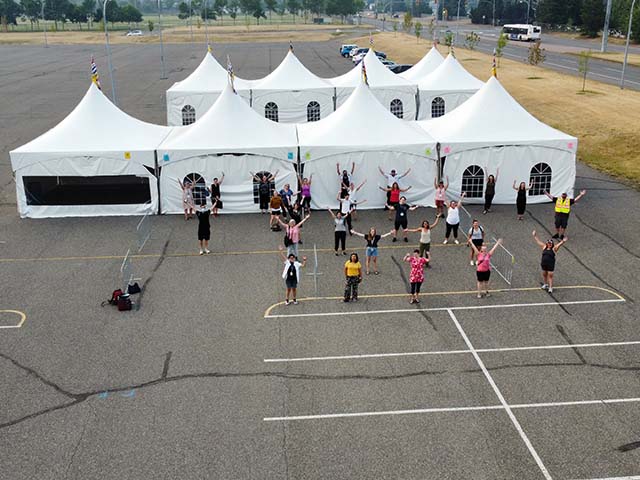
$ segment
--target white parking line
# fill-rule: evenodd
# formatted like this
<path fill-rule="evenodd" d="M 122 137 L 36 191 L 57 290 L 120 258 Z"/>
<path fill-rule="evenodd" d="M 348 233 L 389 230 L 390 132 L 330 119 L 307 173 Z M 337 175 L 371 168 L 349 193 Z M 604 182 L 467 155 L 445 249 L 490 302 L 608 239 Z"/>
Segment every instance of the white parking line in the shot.
<path fill-rule="evenodd" d="M 475 411 L 482 411 L 503 410 L 506 408 L 502 405 L 490 405 L 488 406 L 472 406 L 429 408 L 402 410 L 378 411 L 308 415 L 288 416 L 276 417 L 266 417 L 262 420 L 268 422 L 283 421 L 294 421 L 334 419 L 360 417 L 403 415 L 435 413 L 449 413 Z M 576 406 L 608 405 L 640 402 L 640 398 L 636 397 L 634 398 L 600 399 L 577 401 L 555 402 L 549 402 L 509 405 L 509 409 L 523 409 L 552 408 Z"/>
<path fill-rule="evenodd" d="M 640 476 L 625 476 L 623 477 L 611 477 L 603 478 L 585 479 L 588 480 L 640 480 Z"/>
<path fill-rule="evenodd" d="M 265 319 L 286 318 L 298 318 L 336 316 L 363 315 L 369 315 L 393 313 L 413 313 L 446 311 L 494 309 L 509 308 L 518 308 L 548 306 L 579 305 L 614 303 L 625 302 L 624 298 L 617 298 L 613 299 L 591 300 L 526 303 L 464 306 L 454 307 L 444 307 L 413 309 L 401 309 L 381 310 L 359 311 L 326 312 L 312 313 L 288 314 L 269 314 L 264 316 Z"/>
<path fill-rule="evenodd" d="M 264 359 L 264 363 L 310 362 L 311 361 L 334 361 L 385 358 L 421 356 L 469 354 L 471 350 L 445 350 L 443 351 L 430 351 L 385 353 L 363 354 L 305 357 L 279 358 Z M 578 348 L 610 347 L 640 345 L 640 341 L 625 341 L 623 342 L 589 343 L 533 346 L 492 348 L 476 349 L 476 352 L 481 353 L 509 352 L 518 351 L 549 350 L 559 349 Z"/>

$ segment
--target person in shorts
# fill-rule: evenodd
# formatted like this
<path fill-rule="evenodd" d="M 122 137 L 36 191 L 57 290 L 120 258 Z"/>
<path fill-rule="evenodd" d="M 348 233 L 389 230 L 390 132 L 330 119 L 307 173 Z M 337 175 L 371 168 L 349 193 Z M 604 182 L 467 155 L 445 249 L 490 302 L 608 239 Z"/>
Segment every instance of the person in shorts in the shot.
<path fill-rule="evenodd" d="M 218 217 L 218 210 L 223 208 L 223 203 L 221 199 L 221 186 L 224 181 L 225 175 L 223 171 L 219 180 L 217 177 L 213 179 L 209 192 L 211 196 L 212 202 L 212 213 L 214 217 Z"/>
<path fill-rule="evenodd" d="M 429 261 L 426 266 L 427 268 L 431 268 L 430 246 L 432 238 L 431 237 L 431 230 L 436 227 L 441 217 L 436 216 L 435 221 L 431 224 L 426 220 L 423 221 L 421 227 L 413 229 L 408 229 L 407 232 L 420 233 L 419 247 L 418 249 L 420 257 L 426 257 Z"/>
<path fill-rule="evenodd" d="M 269 204 L 270 212 L 270 228 L 272 229 L 279 230 L 278 224 L 280 220 L 280 216 L 282 212 L 283 203 L 278 191 L 274 189 L 273 194 L 270 200 Z"/>
<path fill-rule="evenodd" d="M 378 165 L 378 169 L 380 174 L 386 178 L 386 185 L 387 189 L 391 189 L 394 183 L 398 183 L 399 187 L 401 184 L 401 180 L 409 174 L 412 168 L 407 169 L 407 170 L 403 175 L 398 175 L 395 169 L 391 169 L 389 173 L 384 172 L 384 170 Z M 387 192 L 387 199 L 386 204 L 388 205 L 392 203 L 390 196 L 390 190 L 386 190 Z"/>
<path fill-rule="evenodd" d="M 541 264 L 542 276 L 542 284 L 541 288 L 548 291 L 548 293 L 553 293 L 554 271 L 555 271 L 556 255 L 559 249 L 568 241 L 568 237 L 565 236 L 557 245 L 554 245 L 553 239 L 549 239 L 544 243 L 538 238 L 535 229 L 532 233 L 534 240 L 542 250 Z"/>
<path fill-rule="evenodd" d="M 586 190 L 582 190 L 578 196 L 573 199 L 568 198 L 566 191 L 559 197 L 554 197 L 545 191 L 544 194 L 554 202 L 555 218 L 555 226 L 556 232 L 552 237 L 552 239 L 563 239 L 568 223 L 571 207 L 586 194 Z"/>
<path fill-rule="evenodd" d="M 395 217 L 393 238 L 392 242 L 397 242 L 397 232 L 401 227 L 405 243 L 408 242 L 408 236 L 407 238 L 408 228 L 408 212 L 417 209 L 418 205 L 411 206 L 407 204 L 406 197 L 401 197 L 399 202 L 396 206 L 388 205 L 389 209 L 395 212 L 396 216 Z"/>
<path fill-rule="evenodd" d="M 502 242 L 502 239 L 498 239 L 492 250 L 488 250 L 487 246 L 483 244 L 478 250 L 473 243 L 470 243 L 471 248 L 474 250 L 478 258 L 476 270 L 477 284 L 477 298 L 481 298 L 485 296 L 489 298 L 490 294 L 488 289 L 491 271 L 491 257 Z"/>
<path fill-rule="evenodd" d="M 365 271 L 368 276 L 370 273 L 370 263 L 373 258 L 374 270 L 374 274 L 377 275 L 379 274 L 377 262 L 378 254 L 378 243 L 381 239 L 393 234 L 393 230 L 383 235 L 377 234 L 376 228 L 371 227 L 368 233 L 364 234 L 351 230 L 351 234 L 364 238 L 367 244 L 365 254 L 366 254 Z"/>
<path fill-rule="evenodd" d="M 446 184 L 442 181 L 437 182 L 437 177 L 434 181 L 435 193 L 435 199 L 436 211 L 437 213 L 436 218 L 444 217 L 444 210 L 446 202 L 446 192 L 449 187 L 449 180 L 447 175 L 446 180 Z"/>
<path fill-rule="evenodd" d="M 281 244 L 279 248 L 279 253 L 284 263 L 284 268 L 282 273 L 282 277 L 285 281 L 286 293 L 285 305 L 289 305 L 291 303 L 298 305 L 297 296 L 297 290 L 300 279 L 300 269 L 306 266 L 307 256 L 302 256 L 302 263 L 298 262 L 296 257 L 293 253 L 285 257 L 284 248 Z"/>
<path fill-rule="evenodd" d="M 474 219 L 472 223 L 472 227 L 469 229 L 467 236 L 467 244 L 472 243 L 476 247 L 475 249 L 471 248 L 470 251 L 470 265 L 474 265 L 478 262 L 474 262 L 475 252 L 480 250 L 484 242 L 484 228 L 480 225 L 478 220 Z"/>
<path fill-rule="evenodd" d="M 196 215 L 198 219 L 198 231 L 199 251 L 199 255 L 209 254 L 208 244 L 210 239 L 210 220 L 211 211 L 208 209 L 206 204 L 202 204 L 198 210 L 196 211 Z"/>

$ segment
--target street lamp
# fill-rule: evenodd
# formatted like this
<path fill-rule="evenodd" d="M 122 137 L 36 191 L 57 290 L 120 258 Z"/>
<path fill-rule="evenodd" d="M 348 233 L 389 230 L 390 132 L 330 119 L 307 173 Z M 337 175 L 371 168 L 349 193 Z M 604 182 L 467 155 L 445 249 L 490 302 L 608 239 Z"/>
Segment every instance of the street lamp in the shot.
<path fill-rule="evenodd" d="M 107 4 L 109 0 L 104 0 L 103 5 L 103 20 L 105 35 L 108 64 L 110 76 L 111 85 L 112 91 L 112 101 L 117 107 L 116 85 L 114 79 L 112 62 L 110 45 L 109 40 L 109 36 L 107 24 L 108 24 L 107 20 L 106 11 Z"/>
<path fill-rule="evenodd" d="M 48 46 L 47 36 L 45 18 L 44 12 L 45 6 L 45 2 L 44 0 L 42 1 L 41 10 L 41 15 L 43 23 L 44 39 L 44 45 L 46 49 Z"/>
<path fill-rule="evenodd" d="M 193 24 L 192 19 L 193 14 L 192 7 L 192 0 L 189 0 L 189 5 L 188 3 L 189 9 L 189 21 L 190 33 L 192 52 L 192 58 L 194 58 L 195 47 L 194 44 Z"/>
<path fill-rule="evenodd" d="M 460 15 L 460 8 L 461 0 L 458 0 L 457 11 L 457 15 L 456 36 L 455 40 L 456 46 L 458 43 L 458 39 Z"/>
<path fill-rule="evenodd" d="M 161 79 L 166 79 L 165 66 L 164 56 L 163 43 L 162 33 L 161 12 L 161 1 L 163 0 L 158 0 L 158 18 L 159 32 L 160 46 L 161 58 L 162 72 Z"/>
<path fill-rule="evenodd" d="M 620 87 L 622 89 L 624 89 L 625 77 L 628 55 L 629 46 L 631 33 L 633 17 L 633 12 L 636 0 L 632 0 L 631 9 L 630 9 L 627 35 L 625 48 L 625 52 L 622 71 Z"/>
<path fill-rule="evenodd" d="M 208 0 L 204 0 L 204 23 L 206 42 L 208 48 L 209 46 L 208 23 L 209 16 L 208 9 Z"/>

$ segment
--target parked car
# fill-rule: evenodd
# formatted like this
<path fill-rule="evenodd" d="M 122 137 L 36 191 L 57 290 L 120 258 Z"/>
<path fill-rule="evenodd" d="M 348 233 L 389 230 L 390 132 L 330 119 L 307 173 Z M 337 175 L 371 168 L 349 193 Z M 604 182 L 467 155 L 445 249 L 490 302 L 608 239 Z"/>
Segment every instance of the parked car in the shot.
<path fill-rule="evenodd" d="M 398 19 L 400 18 L 399 14 L 394 14 L 393 13 L 392 18 L 397 19 Z"/>
<path fill-rule="evenodd" d="M 368 48 L 354 48 L 349 52 L 349 56 L 353 59 L 356 55 L 362 54 L 366 54 L 368 52 Z"/>
<path fill-rule="evenodd" d="M 385 59 L 381 59 L 381 63 L 386 66 L 389 67 L 396 65 L 396 63 L 390 60 Z"/>
<path fill-rule="evenodd" d="M 358 46 L 354 44 L 345 44 L 341 46 L 340 51 L 341 56 L 346 57 L 348 57 L 350 52 L 354 49 L 358 49 Z"/>
<path fill-rule="evenodd" d="M 393 73 L 398 74 L 403 72 L 411 68 L 414 65 L 408 64 L 396 64 L 388 67 Z"/>
<path fill-rule="evenodd" d="M 369 49 L 370 48 L 358 48 L 356 53 L 352 56 L 352 61 L 357 64 L 361 59 L 363 57 L 368 53 Z M 381 59 L 386 59 L 386 53 L 376 51 L 375 53 L 378 58 Z"/>
<path fill-rule="evenodd" d="M 132 30 L 128 32 L 127 32 L 126 36 L 142 36 L 143 34 L 144 33 L 140 30 Z"/>
<path fill-rule="evenodd" d="M 380 59 L 386 59 L 387 57 L 386 53 L 385 52 L 377 51 L 376 50 L 375 55 Z"/>

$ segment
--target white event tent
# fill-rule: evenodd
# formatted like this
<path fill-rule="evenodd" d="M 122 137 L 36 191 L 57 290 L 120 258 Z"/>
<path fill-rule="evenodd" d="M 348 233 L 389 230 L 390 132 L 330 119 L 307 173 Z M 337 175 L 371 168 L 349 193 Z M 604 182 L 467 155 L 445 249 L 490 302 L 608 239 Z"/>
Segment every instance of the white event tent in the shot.
<path fill-rule="evenodd" d="M 275 187 L 280 188 L 284 183 L 296 184 L 295 165 L 297 161 L 297 142 L 295 125 L 279 124 L 266 119 L 258 114 L 227 85 L 218 99 L 199 121 L 187 127 L 175 129 L 158 148 L 158 160 L 161 166 L 160 184 L 162 213 L 178 213 L 183 211 L 181 189 L 178 181 L 188 177 L 195 180 L 196 185 L 202 181 L 201 187 L 211 184 L 212 179 L 225 173 L 225 179 L 221 187 L 224 205 L 222 213 L 259 212 L 255 186 L 249 172 L 261 172 L 278 173 Z"/>
<path fill-rule="evenodd" d="M 313 175 L 311 188 L 312 206 L 316 208 L 336 207 L 339 182 L 336 170 L 336 162 L 343 169 L 351 170 L 352 163 L 356 163 L 353 180 L 356 185 L 367 179 L 366 185 L 358 192 L 358 200 L 368 200 L 361 208 L 382 208 L 386 201 L 386 195 L 378 186 L 386 187 L 386 179 L 379 173 L 379 166 L 385 172 L 395 169 L 400 175 L 411 167 L 409 175 L 401 180 L 401 188 L 412 187 L 406 194 L 409 203 L 432 206 L 434 191 L 433 181 L 437 173 L 435 158 L 435 141 L 414 122 L 401 121 L 376 101 L 373 92 L 362 82 L 345 103 L 327 118 L 317 122 L 298 125 L 300 153 L 304 178 Z"/>
<path fill-rule="evenodd" d="M 382 64 L 371 48 L 362 61 L 366 67 L 367 79 L 372 93 L 387 110 L 395 112 L 398 117 L 407 120 L 415 120 L 417 108 L 417 85 L 395 74 Z M 346 102 L 349 96 L 362 81 L 362 65 L 358 65 L 343 75 L 328 80 L 336 87 L 337 107 Z"/>
<path fill-rule="evenodd" d="M 428 75 L 435 71 L 443 62 L 444 58 L 434 45 L 423 58 L 417 63 L 407 70 L 397 75 L 413 83 L 417 84 Z"/>
<path fill-rule="evenodd" d="M 155 176 L 155 149 L 172 129 L 168 127 L 149 124 L 133 118 L 120 110 L 92 83 L 85 95 L 73 111 L 56 126 L 32 141 L 10 152 L 11 160 L 16 182 L 18 209 L 21 217 L 43 218 L 48 217 L 127 215 L 157 213 L 158 197 L 157 180 Z"/>
<path fill-rule="evenodd" d="M 335 110 L 335 89 L 332 84 L 309 71 L 290 50 L 277 68 L 267 76 L 254 82 L 251 89 L 251 105 L 254 110 L 263 116 L 282 123 L 303 123 L 310 120 L 314 121 L 320 118 L 324 118 Z"/>
<path fill-rule="evenodd" d="M 449 54 L 445 60 L 430 74 L 418 82 L 418 86 L 420 98 L 420 109 L 418 119 L 422 120 L 439 116 L 452 111 L 467 100 L 485 84 L 466 71 L 453 55 Z"/>
<path fill-rule="evenodd" d="M 440 118 L 417 122 L 425 131 L 441 142 L 441 155 L 444 159 L 444 175 L 450 179 L 450 192 L 466 191 L 470 196 L 469 201 L 481 202 L 487 175 L 499 173 L 494 203 L 515 203 L 516 193 L 512 187 L 512 181 L 530 183 L 534 186 L 528 196 L 528 203 L 540 203 L 548 200 L 542 191 L 547 190 L 554 195 L 572 191 L 575 182 L 577 139 L 542 123 L 530 114 L 506 91 L 495 77 L 491 77 L 479 91 L 460 107 Z"/>
<path fill-rule="evenodd" d="M 189 124 L 202 117 L 207 110 L 212 106 L 229 81 L 228 71 L 220 65 L 210 52 L 207 52 L 199 66 L 186 78 L 170 87 L 166 92 L 167 112 L 167 121 L 170 126 L 184 125 Z M 234 84 L 236 91 L 248 101 L 251 81 L 235 77 Z"/>

